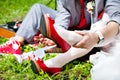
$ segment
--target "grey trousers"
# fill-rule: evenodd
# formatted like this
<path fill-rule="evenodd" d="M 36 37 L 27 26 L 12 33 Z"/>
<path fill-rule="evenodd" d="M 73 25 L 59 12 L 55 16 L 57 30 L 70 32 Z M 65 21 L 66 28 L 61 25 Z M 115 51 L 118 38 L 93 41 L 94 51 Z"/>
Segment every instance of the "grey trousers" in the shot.
<path fill-rule="evenodd" d="M 17 36 L 21 36 L 22 37 L 28 42 L 34 41 L 33 40 L 33 38 L 36 33 L 37 35 L 38 29 L 39 31 L 40 23 L 41 15 L 48 13 L 52 19 L 55 19 L 56 13 L 56 11 L 52 9 L 47 7 L 47 6 L 40 4 L 34 4 L 31 8 L 30 10 L 24 19 L 20 27 L 16 33 Z"/>

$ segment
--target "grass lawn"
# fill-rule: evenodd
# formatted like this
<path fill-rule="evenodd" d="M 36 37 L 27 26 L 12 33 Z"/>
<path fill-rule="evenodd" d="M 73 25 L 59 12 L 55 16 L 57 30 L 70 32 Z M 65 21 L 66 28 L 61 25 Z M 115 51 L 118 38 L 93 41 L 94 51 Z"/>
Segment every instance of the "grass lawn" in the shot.
<path fill-rule="evenodd" d="M 9 21 L 13 21 L 22 20 L 27 13 L 30 8 L 33 4 L 38 3 L 44 4 L 54 9 L 55 7 L 54 8 L 55 4 L 55 0 L 0 0 L 0 22 L 1 24 L 5 23 Z"/>
<path fill-rule="evenodd" d="M 6 56 L 0 56 L 0 80 L 90 80 L 90 73 L 91 65 L 89 61 L 88 60 L 84 61 L 77 59 L 67 64 L 62 68 L 62 72 L 57 75 L 49 75 L 46 73 L 42 71 L 38 74 L 34 74 L 31 69 L 29 60 L 24 61 L 22 64 L 20 64 L 18 63 L 13 55 L 10 55 Z M 25 16 L 30 8 L 33 4 L 38 3 L 44 4 L 54 9 L 55 9 L 55 0 L 0 0 L 0 24 L 3 24 L 7 22 L 12 21 L 22 20 Z M 22 51 L 25 52 L 33 50 L 34 49 L 27 45 L 25 45 L 21 47 Z M 51 58 L 57 55 L 58 54 L 54 54 L 56 53 L 50 55 L 48 54 L 45 55 L 44 60 Z M 8 40 L 4 38 L 0 38 L 0 45 Z M 53 2 L 50 2 L 51 1 Z"/>

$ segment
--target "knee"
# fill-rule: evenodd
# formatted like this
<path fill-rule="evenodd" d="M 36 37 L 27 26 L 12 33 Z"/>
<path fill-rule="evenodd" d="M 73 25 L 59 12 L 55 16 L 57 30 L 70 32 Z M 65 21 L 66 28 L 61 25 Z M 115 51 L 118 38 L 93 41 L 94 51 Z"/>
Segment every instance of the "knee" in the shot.
<path fill-rule="evenodd" d="M 36 3 L 32 6 L 32 8 L 36 8 L 37 6 L 37 8 L 42 4 Z"/>
<path fill-rule="evenodd" d="M 35 4 L 31 7 L 31 10 L 37 11 L 41 11 L 41 8 L 42 4 L 37 3 Z"/>

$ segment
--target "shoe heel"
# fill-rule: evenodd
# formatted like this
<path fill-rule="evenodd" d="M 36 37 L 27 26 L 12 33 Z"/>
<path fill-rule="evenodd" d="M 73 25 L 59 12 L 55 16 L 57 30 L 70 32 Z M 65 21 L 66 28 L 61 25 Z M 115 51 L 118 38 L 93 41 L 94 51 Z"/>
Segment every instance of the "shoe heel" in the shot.
<path fill-rule="evenodd" d="M 62 49 L 63 52 L 65 52 L 69 49 L 70 49 L 71 46 L 63 39 L 62 40 L 61 36 L 59 36 L 55 29 L 53 25 L 54 24 L 54 20 L 47 14 L 41 16 L 40 28 L 41 32 L 44 36 L 49 38 L 56 42 Z"/>

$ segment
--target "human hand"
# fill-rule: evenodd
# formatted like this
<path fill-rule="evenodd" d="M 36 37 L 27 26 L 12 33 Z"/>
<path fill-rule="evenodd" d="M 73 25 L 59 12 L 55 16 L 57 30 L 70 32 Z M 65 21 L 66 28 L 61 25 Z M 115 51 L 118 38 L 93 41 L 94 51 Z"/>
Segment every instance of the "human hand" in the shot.
<path fill-rule="evenodd" d="M 42 44 L 44 44 L 46 46 L 51 46 L 55 45 L 55 42 L 52 40 L 48 38 L 41 38 L 41 40 L 40 40 Z"/>
<path fill-rule="evenodd" d="M 74 31 L 81 36 L 82 35 L 83 36 L 82 40 L 75 44 L 74 47 L 80 48 L 91 49 L 96 45 L 99 40 L 98 36 L 95 32 L 89 31 Z"/>

